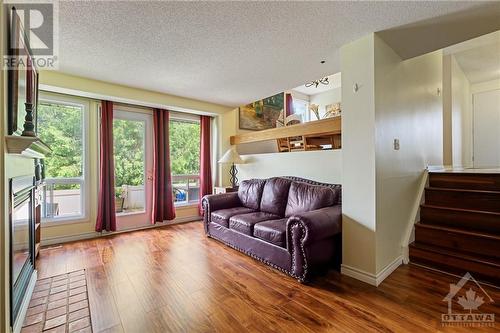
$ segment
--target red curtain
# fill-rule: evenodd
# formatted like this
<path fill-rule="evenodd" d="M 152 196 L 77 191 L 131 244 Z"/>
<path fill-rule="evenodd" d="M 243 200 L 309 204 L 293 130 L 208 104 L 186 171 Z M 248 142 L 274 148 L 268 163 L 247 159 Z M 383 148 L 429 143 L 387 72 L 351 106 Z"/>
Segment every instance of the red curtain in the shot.
<path fill-rule="evenodd" d="M 95 230 L 100 233 L 102 230 L 111 231 L 116 231 L 115 199 L 114 180 L 114 164 L 113 141 L 113 103 L 110 101 L 102 101 L 101 110 L 100 143 L 100 169 L 99 186 L 98 211 Z"/>
<path fill-rule="evenodd" d="M 286 98 L 286 112 L 285 117 L 287 117 L 293 114 L 294 114 L 293 103 L 293 98 L 291 93 L 287 93 L 285 94 Z"/>
<path fill-rule="evenodd" d="M 199 190 L 200 199 L 199 210 L 201 216 L 203 212 L 201 205 L 201 198 L 206 195 L 212 193 L 212 183 L 211 160 L 211 117 L 207 116 L 200 116 L 200 192 Z"/>
<path fill-rule="evenodd" d="M 154 169 L 152 216 L 152 223 L 161 222 L 168 220 L 173 220 L 175 217 L 175 211 L 172 188 L 170 161 L 169 130 L 169 111 L 158 109 L 153 109 L 154 136 Z"/>

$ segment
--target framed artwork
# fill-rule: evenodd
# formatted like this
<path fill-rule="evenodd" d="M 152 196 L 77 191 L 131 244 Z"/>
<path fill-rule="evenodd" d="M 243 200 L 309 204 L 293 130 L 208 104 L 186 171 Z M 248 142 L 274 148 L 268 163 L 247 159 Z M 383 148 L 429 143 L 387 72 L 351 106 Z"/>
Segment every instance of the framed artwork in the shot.
<path fill-rule="evenodd" d="M 284 93 L 281 93 L 274 95 L 252 103 L 239 107 L 239 128 L 247 130 L 263 130 L 277 127 L 276 123 L 283 114 L 284 108 Z"/>
<path fill-rule="evenodd" d="M 8 72 L 9 81 L 8 88 L 8 135 L 17 135 L 36 136 L 36 128 L 35 130 L 38 95 L 38 73 L 36 67 L 33 62 L 32 53 L 27 42 L 23 26 L 15 8 L 12 8 L 9 25 L 9 44 L 8 49 L 10 61 Z M 26 131 L 24 125 L 26 121 L 27 107 L 31 106 L 28 130 Z"/>
<path fill-rule="evenodd" d="M 339 103 L 333 103 L 335 104 L 330 104 L 325 106 L 325 114 L 324 118 L 328 118 L 340 116 L 341 114 L 341 104 Z"/>

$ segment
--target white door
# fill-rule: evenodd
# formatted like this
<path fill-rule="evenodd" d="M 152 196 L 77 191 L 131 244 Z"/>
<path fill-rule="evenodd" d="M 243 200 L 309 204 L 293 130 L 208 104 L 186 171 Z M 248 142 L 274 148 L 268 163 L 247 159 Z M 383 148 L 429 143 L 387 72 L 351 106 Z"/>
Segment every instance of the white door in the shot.
<path fill-rule="evenodd" d="M 117 229 L 122 230 L 135 228 L 150 225 L 151 221 L 152 201 L 153 157 L 152 114 L 146 110 L 128 108 L 117 106 L 114 109 L 113 132 L 115 179 L 115 208 L 117 219 Z"/>
<path fill-rule="evenodd" d="M 500 90 L 493 90 L 490 91 L 473 94 L 474 140 L 474 149 L 473 153 L 474 157 L 474 168 L 495 168 L 500 167 Z"/>

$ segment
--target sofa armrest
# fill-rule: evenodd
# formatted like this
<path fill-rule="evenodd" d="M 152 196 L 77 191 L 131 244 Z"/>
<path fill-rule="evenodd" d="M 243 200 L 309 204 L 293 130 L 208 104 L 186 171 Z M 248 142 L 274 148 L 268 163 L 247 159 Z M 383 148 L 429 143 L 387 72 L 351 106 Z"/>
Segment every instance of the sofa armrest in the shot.
<path fill-rule="evenodd" d="M 342 231 L 342 212 L 341 205 L 336 205 L 294 215 L 289 218 L 287 222 L 287 239 L 292 241 L 295 239 L 291 235 L 294 226 L 300 226 L 302 237 L 300 237 L 304 246 L 326 238 L 332 237 Z"/>
<path fill-rule="evenodd" d="M 241 203 L 237 192 L 230 192 L 227 193 L 207 195 L 202 198 L 203 218 L 206 233 L 208 233 L 208 224 L 210 221 L 210 216 L 211 212 L 223 209 L 226 209 L 241 206 Z"/>
<path fill-rule="evenodd" d="M 202 202 L 203 208 L 207 207 L 210 211 L 214 211 L 222 209 L 226 209 L 241 206 L 241 203 L 237 192 L 228 192 L 230 193 L 215 194 L 207 195 L 203 197 Z"/>
<path fill-rule="evenodd" d="M 336 205 L 291 216 L 287 221 L 286 236 L 287 248 L 292 258 L 292 265 L 291 269 L 292 273 L 301 283 L 307 279 L 309 269 L 311 264 L 308 255 L 308 250 L 312 244 L 325 239 L 332 238 L 341 232 L 341 221 L 342 223 L 341 205 Z"/>

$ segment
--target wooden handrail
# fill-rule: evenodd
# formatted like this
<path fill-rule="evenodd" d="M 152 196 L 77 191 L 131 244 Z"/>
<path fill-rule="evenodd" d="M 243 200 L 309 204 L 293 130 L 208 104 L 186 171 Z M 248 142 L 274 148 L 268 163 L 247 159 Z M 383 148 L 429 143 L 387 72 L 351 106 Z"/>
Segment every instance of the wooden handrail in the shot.
<path fill-rule="evenodd" d="M 253 132 L 244 133 L 233 136 L 230 137 L 230 144 L 233 145 L 271 140 L 288 137 L 301 136 L 336 134 L 341 134 L 341 116 L 338 117 L 325 119 L 294 125 Z"/>

